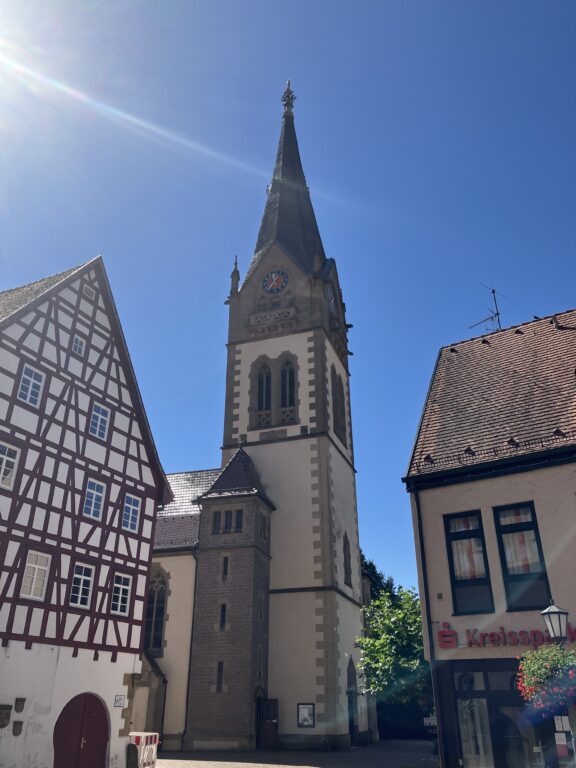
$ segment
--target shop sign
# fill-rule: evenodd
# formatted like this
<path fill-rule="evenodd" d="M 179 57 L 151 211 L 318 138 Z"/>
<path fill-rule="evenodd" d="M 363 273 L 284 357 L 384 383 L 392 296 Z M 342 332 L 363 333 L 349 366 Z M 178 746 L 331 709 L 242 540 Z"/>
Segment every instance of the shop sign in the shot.
<path fill-rule="evenodd" d="M 539 629 L 523 630 L 508 630 L 501 626 L 497 630 L 487 631 L 481 631 L 477 628 L 465 628 L 464 647 L 478 648 L 483 647 L 524 646 L 536 649 L 545 643 L 553 642 L 548 632 Z M 452 628 L 449 622 L 443 622 L 437 633 L 438 646 L 442 649 L 453 649 L 461 647 L 459 642 L 460 638 L 458 631 Z M 576 642 L 576 630 L 568 622 L 568 642 Z"/>

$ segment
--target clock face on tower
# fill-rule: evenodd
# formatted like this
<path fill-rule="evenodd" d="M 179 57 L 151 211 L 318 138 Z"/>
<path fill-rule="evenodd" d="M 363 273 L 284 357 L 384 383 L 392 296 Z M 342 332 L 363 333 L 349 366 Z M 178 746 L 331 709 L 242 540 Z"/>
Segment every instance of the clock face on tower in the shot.
<path fill-rule="evenodd" d="M 287 273 L 281 270 L 271 270 L 263 279 L 262 284 L 263 290 L 269 293 L 275 294 L 280 292 L 287 286 L 289 277 Z"/>

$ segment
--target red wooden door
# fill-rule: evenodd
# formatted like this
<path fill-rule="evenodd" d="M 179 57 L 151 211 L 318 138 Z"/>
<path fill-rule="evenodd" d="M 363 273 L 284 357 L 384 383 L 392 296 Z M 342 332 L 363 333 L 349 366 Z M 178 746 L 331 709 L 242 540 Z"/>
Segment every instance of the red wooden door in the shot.
<path fill-rule="evenodd" d="M 74 697 L 63 709 L 55 725 L 53 738 L 54 746 L 54 768 L 105 768 L 108 739 L 108 721 L 106 709 L 99 699 L 94 695 L 85 693 Z"/>

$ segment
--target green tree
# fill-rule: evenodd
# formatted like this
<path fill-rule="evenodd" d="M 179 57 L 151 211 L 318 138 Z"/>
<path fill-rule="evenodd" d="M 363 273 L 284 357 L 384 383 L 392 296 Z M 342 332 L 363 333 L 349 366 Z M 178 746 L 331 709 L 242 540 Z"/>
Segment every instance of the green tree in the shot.
<path fill-rule="evenodd" d="M 370 586 L 371 600 L 377 600 L 381 592 L 383 591 L 389 594 L 393 602 L 396 603 L 397 598 L 395 582 L 392 576 L 385 576 L 377 567 L 373 560 L 368 560 L 361 550 L 361 565 L 362 571 L 370 578 Z"/>
<path fill-rule="evenodd" d="M 366 679 L 366 689 L 388 703 L 405 704 L 416 701 L 423 706 L 430 706 L 432 698 L 429 665 L 424 659 L 419 597 L 415 590 L 398 587 L 393 595 L 386 590 L 381 590 L 378 597 L 364 608 L 365 634 L 358 641 L 362 654 L 362 665 Z"/>

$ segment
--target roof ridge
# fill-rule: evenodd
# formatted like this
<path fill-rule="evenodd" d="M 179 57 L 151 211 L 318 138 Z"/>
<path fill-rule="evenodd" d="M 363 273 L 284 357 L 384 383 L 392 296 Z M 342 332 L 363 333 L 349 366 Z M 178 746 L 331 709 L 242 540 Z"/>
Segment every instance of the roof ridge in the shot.
<path fill-rule="evenodd" d="M 203 469 L 195 470 L 184 470 L 176 472 L 166 473 L 166 477 L 173 477 L 179 475 L 184 475 L 197 474 L 201 472 L 214 472 L 216 471 L 221 472 L 223 467 L 216 467 L 214 468 Z"/>
<path fill-rule="evenodd" d="M 548 315 L 540 317 L 536 317 L 531 320 L 509 326 L 505 328 L 499 329 L 493 331 L 457 341 L 441 346 L 440 350 L 448 349 L 481 339 L 488 337 L 492 337 L 498 334 L 502 334 L 506 332 L 545 321 L 549 323 L 556 317 L 567 314 L 571 312 L 576 312 L 576 307 L 558 312 L 552 313 Z"/>
<path fill-rule="evenodd" d="M 91 260 L 51 275 L 46 275 L 40 279 L 36 280 L 9 288 L 0 291 L 0 296 L 4 296 L 9 293 L 33 286 L 49 280 L 53 280 L 57 278 L 63 279 L 74 272 L 88 265 L 92 260 Z"/>

